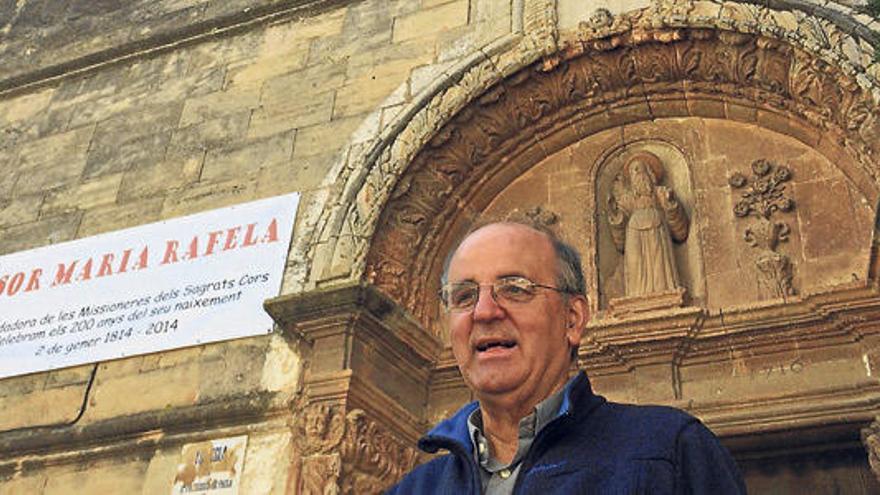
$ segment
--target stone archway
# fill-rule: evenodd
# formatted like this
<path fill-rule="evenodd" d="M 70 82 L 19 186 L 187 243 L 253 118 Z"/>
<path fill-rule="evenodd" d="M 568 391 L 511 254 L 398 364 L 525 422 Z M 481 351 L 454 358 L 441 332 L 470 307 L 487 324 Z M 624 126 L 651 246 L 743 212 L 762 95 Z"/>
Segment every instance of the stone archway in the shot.
<path fill-rule="evenodd" d="M 643 31 L 633 30 L 607 40 L 588 51 L 583 42 L 575 41 L 560 57 L 523 69 L 496 85 L 457 114 L 415 157 L 385 205 L 367 260 L 367 279 L 397 300 L 428 327 L 432 327 L 438 258 L 451 241 L 476 218 L 502 188 L 542 159 L 579 140 L 602 131 L 665 118 L 712 118 L 744 123 L 792 137 L 833 161 L 872 205 L 878 194 L 872 135 L 880 131 L 880 118 L 867 92 L 844 75 L 798 49 L 768 38 L 735 32 L 700 29 L 671 29 Z M 640 137 L 622 137 L 623 145 Z M 593 206 L 595 198 L 585 198 Z"/>

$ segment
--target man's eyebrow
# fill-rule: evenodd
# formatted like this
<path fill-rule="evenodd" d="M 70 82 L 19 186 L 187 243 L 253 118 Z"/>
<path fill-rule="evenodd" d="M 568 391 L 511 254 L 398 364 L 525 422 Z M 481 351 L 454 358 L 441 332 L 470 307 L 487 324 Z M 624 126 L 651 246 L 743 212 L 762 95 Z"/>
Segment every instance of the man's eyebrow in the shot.
<path fill-rule="evenodd" d="M 496 281 L 511 278 L 524 278 L 528 279 L 530 278 L 521 272 L 517 271 L 513 271 L 498 275 L 494 280 Z M 468 278 L 454 281 L 449 281 L 448 284 L 474 283 L 479 283 L 473 278 L 472 277 Z"/>

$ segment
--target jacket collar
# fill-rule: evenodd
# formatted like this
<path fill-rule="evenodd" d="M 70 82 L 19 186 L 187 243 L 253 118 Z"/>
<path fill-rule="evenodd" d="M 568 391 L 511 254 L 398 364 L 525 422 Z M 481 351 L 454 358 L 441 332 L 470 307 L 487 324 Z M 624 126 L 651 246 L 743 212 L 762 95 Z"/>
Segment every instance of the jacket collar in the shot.
<path fill-rule="evenodd" d="M 451 417 L 440 423 L 419 440 L 418 445 L 421 450 L 430 453 L 436 453 L 441 447 L 450 450 L 462 450 L 469 456 L 473 456 L 473 444 L 470 438 L 468 426 L 468 419 L 471 413 L 479 407 L 479 403 L 474 401 L 461 408 Z M 575 413 L 583 414 L 605 400 L 593 394 L 588 376 L 581 370 L 576 377 L 568 382 L 564 390 L 563 399 L 556 417 L 553 422 L 563 416 L 571 415 Z"/>

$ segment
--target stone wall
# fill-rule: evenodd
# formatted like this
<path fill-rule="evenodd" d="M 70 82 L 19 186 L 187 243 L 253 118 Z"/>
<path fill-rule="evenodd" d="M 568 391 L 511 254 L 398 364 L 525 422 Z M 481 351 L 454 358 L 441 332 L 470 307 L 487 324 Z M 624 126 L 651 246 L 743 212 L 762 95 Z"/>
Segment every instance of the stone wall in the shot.
<path fill-rule="evenodd" d="M 862 4 L 778 2 L 761 7 L 733 2 L 617 2 L 612 5 L 544 0 L 205 1 L 0 1 L 0 255 L 294 191 L 303 192 L 282 297 L 268 305 L 281 329 L 275 334 L 0 380 L 0 493 L 163 493 L 171 489 L 183 445 L 222 437 L 249 436 L 241 493 L 312 493 L 335 487 L 354 494 L 380 490 L 417 459 L 408 446 L 425 426 L 467 399 L 431 314 L 435 255 L 411 262 L 422 281 L 412 285 L 386 275 L 412 267 L 383 248 L 438 219 L 446 223 L 424 241 L 435 251 L 449 243 L 483 209 L 502 215 L 533 202 L 589 225 L 593 205 L 577 209 L 565 197 L 594 193 L 581 167 L 547 156 L 584 138 L 606 148 L 613 139 L 669 133 L 722 173 L 695 173 L 693 205 L 699 204 L 700 240 L 715 247 L 703 275 L 692 272 L 694 311 L 676 316 L 661 343 L 651 322 L 626 323 L 646 330 L 640 344 L 605 320 L 583 346 L 581 356 L 608 391 L 622 399 L 690 405 L 729 437 L 742 436 L 740 453 L 761 450 L 744 431 L 785 430 L 784 415 L 741 427 L 752 410 L 704 401 L 721 385 L 733 402 L 754 399 L 753 390 L 735 379 L 737 373 L 759 372 L 805 341 L 818 351 L 815 363 L 847 368 L 825 385 L 854 388 L 849 426 L 877 415 L 875 329 L 864 320 L 874 314 L 876 249 L 871 224 L 877 193 L 875 144 L 878 65 L 872 53 L 879 25 Z M 838 122 L 823 113 L 815 118 L 847 131 L 821 145 L 809 115 L 776 121 L 746 104 L 722 106 L 696 98 L 669 103 L 667 114 L 644 117 L 641 107 L 591 105 L 609 118 L 600 127 L 582 120 L 567 137 L 532 129 L 514 135 L 531 145 L 510 149 L 508 167 L 474 177 L 467 195 L 458 183 L 428 182 L 437 178 L 428 154 L 446 147 L 447 129 L 474 124 L 474 115 L 498 102 L 498 86 L 521 87 L 523 73 L 548 73 L 585 53 L 610 51 L 601 40 L 632 40 L 629 33 L 651 33 L 659 44 L 678 40 L 675 28 L 731 32 L 789 43 L 827 74 L 843 74 L 866 111 Z M 846 304 L 863 313 L 838 320 L 836 301 L 796 300 L 789 310 L 823 337 L 811 341 L 798 334 L 783 336 L 777 312 L 740 315 L 740 328 L 758 328 L 784 344 L 754 356 L 751 347 L 721 340 L 739 324 L 718 316 L 729 307 L 754 302 L 727 283 L 747 256 L 732 222 L 713 222 L 732 206 L 725 157 L 788 159 L 785 148 L 807 158 L 794 165 L 797 182 L 797 287 L 808 294 L 851 283 Z M 783 96 L 809 108 L 855 106 L 846 94 L 836 101 L 823 90 L 831 84 L 811 72 L 817 82 Z M 450 210 L 465 205 L 466 216 L 402 215 L 426 205 L 412 193 L 428 185 Z M 788 146 L 739 153 L 755 128 Z M 817 198 L 827 186 L 852 199 L 828 214 Z M 791 478 L 787 464 L 776 475 L 754 474 L 755 487 L 777 487 Z M 836 221 L 851 230 L 834 246 L 817 241 L 825 236 Z M 794 393 L 805 383 L 790 379 L 778 388 L 762 385 L 761 394 Z M 856 460 L 833 470 L 838 478 L 867 469 Z M 441 171 L 454 182 L 467 174 L 451 169 Z M 851 430 L 838 436 L 851 454 Z M 691 339 L 697 320 L 707 340 Z M 569 234 L 591 236 L 585 227 L 571 227 Z M 394 461 L 376 464 L 369 455 Z M 843 341 L 835 352 L 821 349 Z"/>

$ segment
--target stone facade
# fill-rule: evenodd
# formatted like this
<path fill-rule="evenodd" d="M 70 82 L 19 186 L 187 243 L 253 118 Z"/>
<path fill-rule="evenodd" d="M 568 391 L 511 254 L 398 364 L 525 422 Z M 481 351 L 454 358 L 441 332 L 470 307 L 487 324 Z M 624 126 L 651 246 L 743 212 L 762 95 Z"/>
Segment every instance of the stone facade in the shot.
<path fill-rule="evenodd" d="M 452 361 L 435 296 L 443 253 L 476 221 L 520 215 L 542 218 L 584 252 L 594 316 L 578 355 L 599 391 L 616 400 L 675 405 L 701 417 L 734 450 L 753 493 L 793 493 L 811 485 L 819 493 L 877 492 L 876 416 L 880 415 L 880 288 L 878 284 L 876 219 L 880 190 L 880 24 L 871 3 L 663 0 L 602 3 L 566 0 L 154 1 L 19 0 L 0 4 L 0 255 L 293 191 L 303 192 L 281 296 L 265 303 L 280 329 L 274 334 L 0 380 L 0 493 L 163 493 L 171 491 L 183 445 L 246 434 L 247 438 L 241 493 L 374 493 L 423 460 L 413 447 L 420 432 L 471 398 Z M 608 220 L 608 197 L 631 156 L 648 151 L 664 165 L 656 183 L 673 191 L 689 221 L 689 234 L 671 246 L 682 291 L 627 297 L 621 261 Z"/>

